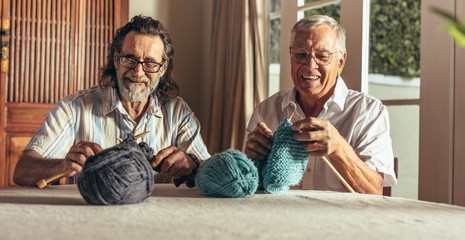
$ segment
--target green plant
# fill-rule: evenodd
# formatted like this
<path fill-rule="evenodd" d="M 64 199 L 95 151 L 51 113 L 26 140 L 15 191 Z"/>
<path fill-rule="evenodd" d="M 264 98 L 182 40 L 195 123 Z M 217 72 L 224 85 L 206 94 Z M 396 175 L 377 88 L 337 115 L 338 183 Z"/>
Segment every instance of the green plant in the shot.
<path fill-rule="evenodd" d="M 370 26 L 370 57 L 369 72 L 387 75 L 401 76 L 407 78 L 419 77 L 420 73 L 420 0 L 372 0 L 370 13 L 371 17 Z"/>
<path fill-rule="evenodd" d="M 444 25 L 442 25 L 440 29 L 445 30 L 446 30 L 459 46 L 465 48 L 465 21 L 460 22 L 455 16 L 449 13 L 438 8 L 432 8 L 432 11 L 438 15 L 444 18 L 449 21 Z"/>

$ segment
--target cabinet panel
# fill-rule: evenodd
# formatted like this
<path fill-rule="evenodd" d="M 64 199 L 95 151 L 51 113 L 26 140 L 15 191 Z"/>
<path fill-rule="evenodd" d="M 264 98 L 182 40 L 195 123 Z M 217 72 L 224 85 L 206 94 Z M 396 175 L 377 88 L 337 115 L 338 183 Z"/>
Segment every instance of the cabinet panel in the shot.
<path fill-rule="evenodd" d="M 13 186 L 15 185 L 13 181 L 13 176 L 16 164 L 24 148 L 28 143 L 33 135 L 34 134 L 24 135 L 18 135 L 14 134 L 12 135 L 7 135 L 7 146 L 8 150 L 6 158 L 6 165 L 7 163 L 6 172 L 6 176 L 8 176 L 7 183 L 8 186 Z"/>

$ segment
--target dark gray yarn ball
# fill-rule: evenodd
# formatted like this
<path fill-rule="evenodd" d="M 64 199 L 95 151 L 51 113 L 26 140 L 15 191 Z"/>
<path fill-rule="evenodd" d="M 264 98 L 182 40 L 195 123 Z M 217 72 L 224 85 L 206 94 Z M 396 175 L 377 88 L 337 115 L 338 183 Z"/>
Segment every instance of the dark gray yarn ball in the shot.
<path fill-rule="evenodd" d="M 126 144 L 114 146 L 88 158 L 83 168 L 83 171 L 78 175 L 77 180 L 78 187 L 81 194 L 87 203 L 95 205 L 103 205 L 132 204 L 142 202 L 152 193 L 154 184 L 154 174 L 148 158 L 148 154 L 137 146 Z"/>

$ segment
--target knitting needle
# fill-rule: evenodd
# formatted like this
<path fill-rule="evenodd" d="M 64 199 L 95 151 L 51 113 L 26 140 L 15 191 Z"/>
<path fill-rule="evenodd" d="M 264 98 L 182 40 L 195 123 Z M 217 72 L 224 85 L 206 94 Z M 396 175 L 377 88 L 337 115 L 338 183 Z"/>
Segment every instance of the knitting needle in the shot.
<path fill-rule="evenodd" d="M 352 188 L 346 181 L 339 173 L 329 161 L 325 156 L 323 156 L 321 157 L 330 168 L 333 172 L 340 180 L 346 188 L 346 189 L 352 193 L 356 193 L 355 192 Z M 294 114 L 294 112 L 292 112 L 292 113 L 288 118 L 289 122 L 291 120 Z"/>
<path fill-rule="evenodd" d="M 47 184 L 56 180 L 57 179 L 61 178 L 66 175 L 72 172 L 74 170 L 68 169 L 62 172 L 55 175 L 49 178 L 40 180 L 35 184 L 41 189 L 48 185 Z M 150 132 L 148 131 L 143 133 L 142 133 L 135 136 L 134 138 L 137 139 L 144 136 Z M 124 140 L 118 137 L 116 138 L 122 143 Z"/>
<path fill-rule="evenodd" d="M 72 172 L 73 170 L 70 169 L 66 169 L 66 170 L 51 177 L 46 179 L 42 179 L 40 180 L 36 183 L 39 188 L 41 189 L 45 187 L 48 183 L 53 182 L 53 181 L 62 177 Z"/>
<path fill-rule="evenodd" d="M 340 180 L 346 188 L 346 189 L 352 193 L 356 193 L 355 192 L 352 188 L 346 181 L 339 173 L 329 161 L 325 156 L 323 156 L 321 157 L 330 168 L 333 172 Z"/>
<path fill-rule="evenodd" d="M 292 114 L 287 118 L 290 122 L 294 114 L 294 112 L 290 113 Z"/>
<path fill-rule="evenodd" d="M 148 131 L 137 135 L 134 137 L 136 141 L 138 138 L 139 138 L 144 136 L 148 134 L 150 132 Z M 125 141 L 121 138 L 117 137 L 116 137 L 119 142 L 122 143 Z"/>
<path fill-rule="evenodd" d="M 148 134 L 150 131 L 146 131 L 146 132 L 139 134 L 134 137 L 136 139 L 140 138 Z"/>

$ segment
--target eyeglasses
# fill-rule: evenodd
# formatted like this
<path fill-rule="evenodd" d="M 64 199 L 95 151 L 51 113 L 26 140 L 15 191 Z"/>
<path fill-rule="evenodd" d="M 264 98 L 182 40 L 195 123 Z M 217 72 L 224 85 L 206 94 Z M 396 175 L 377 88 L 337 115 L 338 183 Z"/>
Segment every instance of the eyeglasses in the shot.
<path fill-rule="evenodd" d="M 142 67 L 145 72 L 154 73 L 155 73 L 159 72 L 161 67 L 164 64 L 162 63 L 152 62 L 148 61 L 144 61 L 142 62 L 130 57 L 124 56 L 119 56 L 119 64 L 122 66 L 130 69 L 134 69 L 139 63 L 142 64 Z"/>
<path fill-rule="evenodd" d="M 311 55 L 317 64 L 321 66 L 327 65 L 331 63 L 333 54 L 337 53 L 337 51 L 335 52 L 326 51 L 322 50 L 324 51 L 313 51 L 312 50 Z M 306 62 L 309 58 L 310 54 L 305 48 L 291 47 L 290 46 L 290 50 L 291 60 L 296 63 L 302 63 Z"/>

